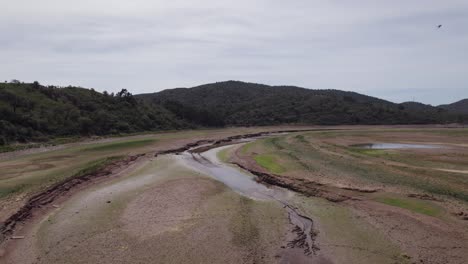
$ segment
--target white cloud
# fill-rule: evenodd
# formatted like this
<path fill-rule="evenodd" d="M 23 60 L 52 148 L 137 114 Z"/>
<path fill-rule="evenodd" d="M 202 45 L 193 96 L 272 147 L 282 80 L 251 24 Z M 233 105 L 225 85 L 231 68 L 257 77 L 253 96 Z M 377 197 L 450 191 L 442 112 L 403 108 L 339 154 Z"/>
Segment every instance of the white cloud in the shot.
<path fill-rule="evenodd" d="M 468 51 L 468 2 L 455 0 L 449 1 L 418 0 L 408 1 L 336 1 L 287 1 L 274 0 L 246 1 L 208 0 L 204 1 L 98 0 L 73 1 L 57 0 L 20 0 L 12 1 L 0 0 L 0 9 L 4 10 L 0 19 L 0 56 L 3 62 L 0 66 L 0 78 L 9 79 L 15 78 L 28 81 L 38 80 L 44 83 L 64 85 L 72 84 L 112 91 L 125 87 L 135 93 L 150 92 L 172 87 L 191 86 L 208 82 L 234 79 L 272 84 L 290 84 L 313 88 L 331 88 L 357 91 L 398 101 L 410 100 L 413 94 L 424 94 L 424 101 L 430 103 L 445 103 L 456 98 L 468 97 Z M 439 24 L 444 24 L 440 30 L 435 27 Z"/>

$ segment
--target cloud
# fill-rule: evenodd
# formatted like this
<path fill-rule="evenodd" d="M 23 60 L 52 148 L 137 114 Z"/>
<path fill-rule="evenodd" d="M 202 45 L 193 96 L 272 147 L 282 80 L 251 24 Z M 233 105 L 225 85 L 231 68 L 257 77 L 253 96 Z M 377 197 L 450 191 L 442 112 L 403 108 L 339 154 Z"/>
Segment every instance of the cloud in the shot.
<path fill-rule="evenodd" d="M 370 1 L 313 1 L 299 0 L 286 2 L 278 0 L 244 1 L 211 0 L 183 1 L 118 0 L 84 1 L 44 0 L 40 1 L 17 0 L 0 2 L 0 9 L 5 10 L 0 18 L 0 55 L 4 63 L 0 64 L 0 78 L 9 79 L 15 78 L 27 81 L 38 80 L 42 83 L 65 85 L 71 84 L 111 91 L 116 91 L 124 87 L 135 93 L 152 92 L 167 88 L 196 85 L 208 82 L 232 79 L 272 84 L 288 84 L 314 88 L 351 90 L 398 101 L 410 100 L 417 95 L 427 103 L 437 104 L 468 96 L 468 53 L 466 49 L 468 42 L 468 4 L 464 1 Z M 435 27 L 439 24 L 444 24 L 440 30 Z"/>

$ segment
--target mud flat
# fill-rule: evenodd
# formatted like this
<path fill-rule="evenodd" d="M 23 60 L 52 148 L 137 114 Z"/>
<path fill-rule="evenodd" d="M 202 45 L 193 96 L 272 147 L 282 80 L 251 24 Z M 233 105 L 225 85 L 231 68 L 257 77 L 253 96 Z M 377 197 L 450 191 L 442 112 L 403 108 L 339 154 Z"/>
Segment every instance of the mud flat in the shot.
<path fill-rule="evenodd" d="M 165 263 L 207 263 L 236 263 L 271 262 L 275 260 L 276 250 L 281 249 L 282 227 L 288 223 L 282 208 L 271 202 L 257 202 L 243 197 L 211 178 L 186 169 L 172 156 L 160 156 L 140 169 L 126 176 L 81 192 L 64 203 L 58 208 L 23 231 L 24 239 L 10 242 L 3 259 L 4 263 L 114 263 L 118 261 L 124 263 L 158 262 Z"/>
<path fill-rule="evenodd" d="M 464 263 L 467 258 L 467 229 L 463 201 L 454 197 L 421 191 L 421 189 L 381 182 L 367 178 L 374 175 L 365 170 L 354 171 L 358 163 L 363 169 L 371 165 L 379 173 L 385 164 L 393 174 L 396 167 L 407 166 L 397 159 L 384 159 L 388 154 L 355 151 L 350 145 L 368 142 L 385 142 L 382 137 L 372 135 L 358 138 L 344 134 L 328 137 L 341 131 L 314 131 L 274 134 L 272 129 L 269 133 L 221 134 L 217 137 L 209 137 L 178 141 L 174 144 L 149 150 L 158 143 L 151 141 L 85 146 L 86 153 L 120 153 L 122 148 L 135 155 L 144 149 L 146 154 L 130 164 L 127 169 L 117 170 L 90 184 L 86 184 L 62 197 L 36 199 L 43 210 L 35 211 L 22 220 L 18 228 L 9 229 L 9 239 L 0 245 L 0 263 L 7 263 L 453 263 Z M 404 144 L 450 144 L 450 149 L 423 149 L 426 156 L 436 157 L 436 152 L 454 153 L 455 161 L 449 169 L 439 160 L 429 161 L 438 169 L 464 170 L 462 141 L 457 138 L 444 142 L 431 134 L 426 142 L 404 142 Z M 68 159 L 65 154 L 41 154 L 33 159 L 51 163 L 52 156 Z M 240 143 L 251 137 L 259 138 L 252 142 Z M 412 169 L 423 166 L 412 161 Z M 362 135 L 362 131 L 342 131 Z M 392 132 L 378 131 L 378 135 Z M 450 181 L 461 181 L 454 177 Z"/>
<path fill-rule="evenodd" d="M 293 260 L 299 258 L 303 261 L 319 261 L 325 263 L 329 263 L 326 257 L 318 254 L 317 253 L 319 249 L 315 241 L 317 231 L 314 228 L 314 223 L 312 219 L 304 215 L 295 207 L 287 202 L 294 194 L 285 189 L 273 187 L 268 187 L 257 182 L 252 175 L 248 175 L 246 172 L 222 163 L 217 157 L 217 154 L 230 146 L 222 147 L 214 148 L 202 153 L 194 152 L 186 152 L 181 155 L 180 159 L 187 166 L 192 169 L 211 176 L 220 181 L 233 190 L 244 196 L 254 200 L 268 201 L 272 201 L 277 203 L 284 208 L 291 226 L 287 245 L 281 254 L 278 254 L 281 263 L 289 263 Z M 303 249 L 301 255 L 297 249 Z"/>
<path fill-rule="evenodd" d="M 358 129 L 354 131 L 330 131 L 298 133 L 258 140 L 231 151 L 227 161 L 236 164 L 258 176 L 260 180 L 266 183 L 294 190 L 316 201 L 315 206 L 305 203 L 305 212 L 323 226 L 333 223 L 334 229 L 340 229 L 337 219 L 327 219 L 317 204 L 324 204 L 324 199 L 333 203 L 326 206 L 338 212 L 343 209 L 352 218 L 341 225 L 353 225 L 359 218 L 361 231 L 352 236 L 351 240 L 363 237 L 371 233 L 381 241 L 392 244 L 400 257 L 394 256 L 396 263 L 464 263 L 468 259 L 467 184 L 465 174 L 468 150 L 463 142 L 468 134 L 467 129 L 451 130 L 424 129 L 410 130 L 380 130 L 370 131 Z M 347 247 L 382 256 L 391 254 L 369 248 L 375 241 L 362 244 L 356 241 L 350 244 L 343 242 L 347 239 L 342 239 L 328 243 L 318 243 L 321 248 L 332 247 L 333 256 L 340 256 L 338 247 Z M 375 149 L 356 148 L 356 144 L 364 144 L 368 142 L 387 142 L 392 139 L 390 147 Z M 329 232 L 323 239 L 334 238 Z M 369 263 L 367 259 L 361 263 Z M 339 263 L 346 261 L 342 258 Z"/>

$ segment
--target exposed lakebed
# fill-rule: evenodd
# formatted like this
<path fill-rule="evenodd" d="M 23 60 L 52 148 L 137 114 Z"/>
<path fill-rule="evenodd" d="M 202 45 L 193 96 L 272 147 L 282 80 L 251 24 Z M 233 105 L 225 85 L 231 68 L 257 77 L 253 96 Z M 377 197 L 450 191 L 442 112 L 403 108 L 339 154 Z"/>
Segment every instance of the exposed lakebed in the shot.
<path fill-rule="evenodd" d="M 315 242 L 315 238 L 314 223 L 312 219 L 303 215 L 292 205 L 287 202 L 288 198 L 294 195 L 291 191 L 277 187 L 268 187 L 255 181 L 254 176 L 248 174 L 240 169 L 223 163 L 218 159 L 217 154 L 219 151 L 232 146 L 224 146 L 215 148 L 202 153 L 191 153 L 188 151 L 182 153 L 179 158 L 187 167 L 210 176 L 223 183 L 230 188 L 240 194 L 249 198 L 256 200 L 274 201 L 280 203 L 285 209 L 288 215 L 290 223 L 295 227 L 292 230 L 292 239 L 287 246 L 293 250 L 300 248 L 304 249 L 304 255 L 315 255 L 318 248 Z M 289 254 L 286 252 L 285 257 Z"/>
<path fill-rule="evenodd" d="M 360 144 L 352 145 L 352 147 L 367 149 L 436 149 L 441 148 L 443 147 L 439 145 L 423 144 L 417 144 L 397 143 L 369 143 L 365 144 Z"/>

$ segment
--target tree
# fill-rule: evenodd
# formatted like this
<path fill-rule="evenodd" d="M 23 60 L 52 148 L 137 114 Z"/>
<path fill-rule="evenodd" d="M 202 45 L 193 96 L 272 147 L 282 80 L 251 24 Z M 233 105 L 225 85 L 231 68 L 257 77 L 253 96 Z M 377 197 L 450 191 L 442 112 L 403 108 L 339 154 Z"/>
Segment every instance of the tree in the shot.
<path fill-rule="evenodd" d="M 117 93 L 117 97 L 129 97 L 133 95 L 129 92 L 128 91 L 127 89 L 122 89 L 121 91 Z"/>
<path fill-rule="evenodd" d="M 38 81 L 34 81 L 32 85 L 33 87 L 33 88 L 37 89 L 40 88 L 40 83 Z"/>

